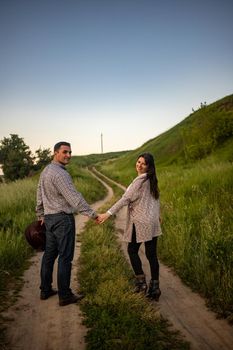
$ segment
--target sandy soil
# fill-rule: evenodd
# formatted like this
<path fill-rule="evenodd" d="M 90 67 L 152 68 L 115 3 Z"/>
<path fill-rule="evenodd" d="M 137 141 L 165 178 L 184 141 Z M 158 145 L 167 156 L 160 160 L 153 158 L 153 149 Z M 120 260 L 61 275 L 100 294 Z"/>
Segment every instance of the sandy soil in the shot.
<path fill-rule="evenodd" d="M 55 296 L 45 301 L 39 300 L 39 274 L 40 270 L 41 252 L 32 258 L 32 266 L 25 272 L 24 279 L 25 283 L 17 303 L 9 309 L 4 315 L 8 321 L 7 337 L 10 349 L 39 350 L 58 350 L 63 349 L 70 350 L 77 349 L 82 350 L 86 348 L 85 337 L 87 330 L 82 324 L 83 318 L 78 305 L 70 305 L 63 307 L 58 307 L 58 298 Z M 155 310 L 159 307 L 161 314 L 171 322 L 171 326 L 180 331 L 183 335 L 191 344 L 191 349 L 208 350 L 228 350 L 233 349 L 233 328 L 224 320 L 217 320 L 215 314 L 206 308 L 204 300 L 197 294 L 192 292 L 188 287 L 184 286 L 178 277 L 168 268 L 161 264 L 160 281 L 162 293 L 159 303 L 155 303 Z M 77 243 L 75 256 L 73 265 L 71 286 L 75 292 L 78 286 L 77 275 L 78 259 L 80 251 L 80 244 Z M 123 209 L 118 213 L 116 221 L 119 236 L 121 236 L 124 228 L 125 216 L 125 210 Z M 77 232 L 81 232 L 88 218 L 80 215 L 77 218 Z M 142 245 L 140 252 L 143 261 L 144 271 L 149 281 L 149 269 Z M 107 198 L 103 201 L 99 201 L 93 206 L 96 210 L 113 195 L 111 189 L 107 186 L 109 190 Z M 122 249 L 127 256 L 125 243 L 122 243 Z M 56 278 L 54 274 L 54 287 L 56 287 Z"/>

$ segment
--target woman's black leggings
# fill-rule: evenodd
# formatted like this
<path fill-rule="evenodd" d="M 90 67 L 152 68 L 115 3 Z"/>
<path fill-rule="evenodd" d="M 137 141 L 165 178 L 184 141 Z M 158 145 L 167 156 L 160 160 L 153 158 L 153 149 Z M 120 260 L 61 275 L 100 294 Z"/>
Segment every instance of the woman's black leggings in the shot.
<path fill-rule="evenodd" d="M 150 265 L 151 275 L 151 279 L 156 280 L 160 279 L 159 278 L 159 264 L 157 256 L 157 237 L 154 237 L 152 240 L 144 242 L 145 246 L 145 253 Z M 132 241 L 128 243 L 128 252 L 132 267 L 134 271 L 135 275 L 139 275 L 144 274 L 142 267 L 142 263 L 138 253 L 141 243 L 137 243 L 136 240 L 136 234 L 135 225 L 133 225 L 132 237 Z"/>

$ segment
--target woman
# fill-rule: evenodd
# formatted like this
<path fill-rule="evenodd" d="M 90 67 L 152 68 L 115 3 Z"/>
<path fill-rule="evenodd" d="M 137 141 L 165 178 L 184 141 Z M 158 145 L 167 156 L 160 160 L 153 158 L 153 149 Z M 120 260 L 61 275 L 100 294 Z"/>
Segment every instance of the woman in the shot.
<path fill-rule="evenodd" d="M 161 293 L 159 286 L 159 265 L 157 255 L 157 237 L 162 234 L 160 224 L 160 208 L 158 183 L 153 156 L 149 153 L 144 153 L 138 156 L 136 164 L 136 170 L 138 175 L 129 186 L 121 199 L 114 204 L 105 214 L 99 214 L 98 222 L 102 223 L 117 212 L 124 206 L 127 206 L 127 213 L 126 228 L 123 239 L 124 241 L 128 242 L 128 252 L 131 264 L 135 274 L 135 292 L 142 292 L 146 293 L 147 289 L 146 279 L 142 267 L 142 263 L 138 253 L 141 243 L 144 242 L 145 246 L 145 253 L 150 265 L 151 278 L 147 297 L 158 301 Z"/>

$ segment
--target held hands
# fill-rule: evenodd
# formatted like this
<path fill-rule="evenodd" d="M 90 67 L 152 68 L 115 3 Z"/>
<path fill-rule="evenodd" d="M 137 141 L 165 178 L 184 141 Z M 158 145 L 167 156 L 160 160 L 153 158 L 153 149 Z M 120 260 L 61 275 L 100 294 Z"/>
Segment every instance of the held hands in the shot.
<path fill-rule="evenodd" d="M 107 213 L 99 214 L 98 215 L 98 216 L 95 221 L 97 222 L 95 223 L 101 224 L 105 222 L 110 216 L 110 214 L 106 212 Z"/>

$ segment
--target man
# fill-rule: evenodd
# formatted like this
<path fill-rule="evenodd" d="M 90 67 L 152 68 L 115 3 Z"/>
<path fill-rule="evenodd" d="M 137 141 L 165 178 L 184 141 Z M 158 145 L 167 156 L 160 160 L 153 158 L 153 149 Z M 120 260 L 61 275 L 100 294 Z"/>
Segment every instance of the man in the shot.
<path fill-rule="evenodd" d="M 69 304 L 78 302 L 84 296 L 73 294 L 70 288 L 70 283 L 72 262 L 74 254 L 75 240 L 75 225 L 74 214 L 80 213 L 88 216 L 93 219 L 97 219 L 98 215 L 92 210 L 83 197 L 75 188 L 71 178 L 65 167 L 69 162 L 71 158 L 71 145 L 67 142 L 59 142 L 54 147 L 54 154 L 53 161 L 45 167 L 40 176 L 37 192 L 37 201 L 36 212 L 38 219 L 45 223 L 46 229 L 46 246 L 41 265 L 41 292 L 40 296 L 41 300 L 45 300 L 58 293 L 52 287 L 52 276 L 55 259 L 59 256 L 58 261 L 57 283 L 58 287 L 59 305 L 64 306 Z"/>

